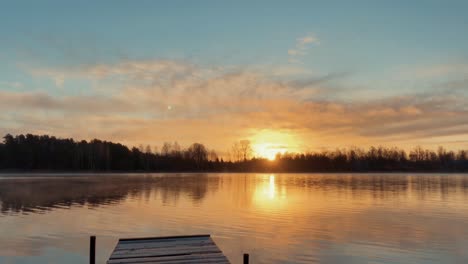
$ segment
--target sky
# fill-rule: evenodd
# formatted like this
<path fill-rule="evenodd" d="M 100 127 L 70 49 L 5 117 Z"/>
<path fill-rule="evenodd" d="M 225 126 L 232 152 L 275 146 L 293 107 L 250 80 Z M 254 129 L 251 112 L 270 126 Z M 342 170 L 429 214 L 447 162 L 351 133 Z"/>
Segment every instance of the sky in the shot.
<path fill-rule="evenodd" d="M 197 141 L 221 152 L 226 152 L 235 141 L 249 139 L 258 153 L 313 151 L 358 146 L 380 145 L 407 148 L 418 145 L 431 148 L 442 145 L 450 149 L 468 148 L 468 1 L 136 1 L 1 1 L 0 21 L 0 134 L 34 133 L 89 140 L 95 138 L 119 142 L 132 146 L 144 145 L 161 146 L 163 142 L 179 142 L 183 147 Z"/>

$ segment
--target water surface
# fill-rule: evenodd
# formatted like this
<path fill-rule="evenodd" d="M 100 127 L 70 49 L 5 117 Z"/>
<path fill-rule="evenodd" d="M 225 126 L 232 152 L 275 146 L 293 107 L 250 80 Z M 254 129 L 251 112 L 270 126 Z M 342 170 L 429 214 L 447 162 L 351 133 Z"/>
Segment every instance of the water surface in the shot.
<path fill-rule="evenodd" d="M 250 253 L 253 263 L 468 263 L 468 175 L 456 174 L 242 174 L 133 174 L 111 175 L 100 174 L 74 175 L 4 175 L 0 177 L 0 263 L 86 263 L 88 259 L 88 240 L 90 235 L 97 235 L 98 263 L 104 263 L 120 237 L 177 235 L 209 233 L 233 263 L 241 263 L 242 252 Z"/>

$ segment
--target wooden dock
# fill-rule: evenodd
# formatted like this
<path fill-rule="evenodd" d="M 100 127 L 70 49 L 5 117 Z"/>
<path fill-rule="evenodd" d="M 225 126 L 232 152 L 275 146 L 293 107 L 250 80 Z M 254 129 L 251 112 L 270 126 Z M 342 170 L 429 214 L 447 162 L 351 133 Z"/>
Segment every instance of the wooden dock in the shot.
<path fill-rule="evenodd" d="M 230 263 L 226 257 L 212 239 L 210 235 L 194 235 L 190 236 L 153 237 L 143 238 L 138 238 L 120 239 L 106 264 L 124 264 L 139 263 L 143 264 L 156 263 L 168 263 L 172 264 L 183 263 Z"/>

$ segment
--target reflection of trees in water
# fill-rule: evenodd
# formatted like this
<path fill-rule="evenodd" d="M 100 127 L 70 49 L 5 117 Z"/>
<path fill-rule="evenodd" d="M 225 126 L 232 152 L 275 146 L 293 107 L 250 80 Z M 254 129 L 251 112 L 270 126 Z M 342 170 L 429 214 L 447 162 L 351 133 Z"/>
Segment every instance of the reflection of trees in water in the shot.
<path fill-rule="evenodd" d="M 262 174 L 255 174 L 244 173 L 240 174 L 232 174 L 232 177 L 220 177 L 220 188 L 229 190 L 227 196 L 230 200 L 232 205 L 239 207 L 247 208 L 251 205 L 252 201 L 252 193 L 258 185 L 262 184 L 262 177 L 268 177 L 268 174 L 263 174 L 262 176 L 258 176 Z"/>
<path fill-rule="evenodd" d="M 462 194 L 468 196 L 468 176 L 451 174 L 446 175 L 434 174 L 254 174 L 246 174 L 236 174 L 226 177 L 221 177 L 220 182 L 220 188 L 229 190 L 227 196 L 233 205 L 246 208 L 250 206 L 252 202 L 253 194 L 258 188 L 269 188 L 270 182 L 270 177 L 274 175 L 274 188 L 279 191 L 284 190 L 290 195 L 294 195 L 298 197 L 304 196 L 309 192 L 319 195 L 329 195 L 346 197 L 354 199 L 367 198 L 378 200 L 405 198 L 410 194 L 413 198 L 423 200 L 439 195 L 441 199 L 446 200 L 457 195 Z"/>
<path fill-rule="evenodd" d="M 185 197 L 195 203 L 199 203 L 205 198 L 207 193 L 221 188 L 227 190 L 229 199 L 239 207 L 248 207 L 251 202 L 253 190 L 261 184 L 265 184 L 267 175 L 241 174 L 223 175 L 189 174 L 153 175 L 116 176 L 112 175 L 96 176 L 33 178 L 35 177 L 18 179 L 12 178 L 0 180 L 0 190 L 1 212 L 5 214 L 12 212 L 41 212 L 58 208 L 68 208 L 72 206 L 88 206 L 92 207 L 120 203 L 127 198 L 147 200 L 154 199 L 160 199 L 164 205 L 169 204 L 176 205 L 181 197 Z M 371 174 L 275 174 L 275 188 L 285 188 L 292 192 L 322 191 L 328 194 L 333 193 L 337 195 L 351 195 L 356 198 L 370 196 L 376 200 L 405 196 L 410 194 L 418 199 L 426 199 L 434 195 L 440 195 L 440 199 L 449 199 L 452 195 L 462 193 L 468 196 L 468 177 L 461 175 L 434 175 Z"/>
<path fill-rule="evenodd" d="M 208 191 L 216 191 L 218 188 L 219 177 L 210 177 L 206 174 L 191 174 L 188 176 L 183 174 L 181 175 L 173 175 L 165 177 L 160 177 L 158 184 L 154 186 L 155 192 L 159 193 L 164 204 L 171 202 L 177 202 L 178 198 L 182 195 L 186 196 L 191 199 L 195 203 L 201 202 L 206 195 Z"/>
<path fill-rule="evenodd" d="M 468 177 L 464 175 L 452 175 L 420 174 L 409 175 L 399 174 L 323 174 L 314 176 L 306 175 L 295 177 L 281 176 L 277 177 L 277 183 L 289 186 L 301 187 L 309 189 L 316 189 L 338 193 L 350 191 L 353 196 L 358 196 L 370 193 L 375 199 L 388 198 L 388 197 L 406 195 L 409 190 L 418 197 L 424 199 L 427 195 L 440 194 L 442 199 L 446 198 L 451 194 L 460 191 L 468 196 Z"/>
<path fill-rule="evenodd" d="M 95 176 L 71 177 L 29 178 L 16 179 L 12 178 L 1 180 L 0 187 L 1 212 L 5 214 L 9 212 L 40 212 L 57 208 L 68 208 L 72 206 L 82 206 L 86 205 L 92 207 L 119 203 L 128 197 L 149 200 L 152 192 L 159 193 L 164 204 L 170 201 L 176 203 L 180 196 L 186 196 L 195 203 L 201 202 L 209 190 L 217 190 L 219 177 L 210 177 L 205 174 L 176 174 L 167 176 L 136 175 L 130 176 L 111 176 L 107 175 L 99 177 Z"/>

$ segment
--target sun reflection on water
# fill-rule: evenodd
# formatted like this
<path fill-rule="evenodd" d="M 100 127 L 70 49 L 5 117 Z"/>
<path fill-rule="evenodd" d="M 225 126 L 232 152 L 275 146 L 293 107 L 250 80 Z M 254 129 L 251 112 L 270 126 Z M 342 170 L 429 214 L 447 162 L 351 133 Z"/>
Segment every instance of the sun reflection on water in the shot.
<path fill-rule="evenodd" d="M 270 175 L 269 178 L 269 195 L 270 199 L 274 199 L 275 197 L 275 177 L 274 175 Z"/>
<path fill-rule="evenodd" d="M 287 193 L 285 188 L 281 188 L 280 192 L 278 189 L 277 177 L 273 174 L 267 175 L 261 178 L 261 182 L 257 183 L 254 193 L 254 202 L 257 208 L 265 210 L 277 210 L 283 208 L 287 206 Z"/>

